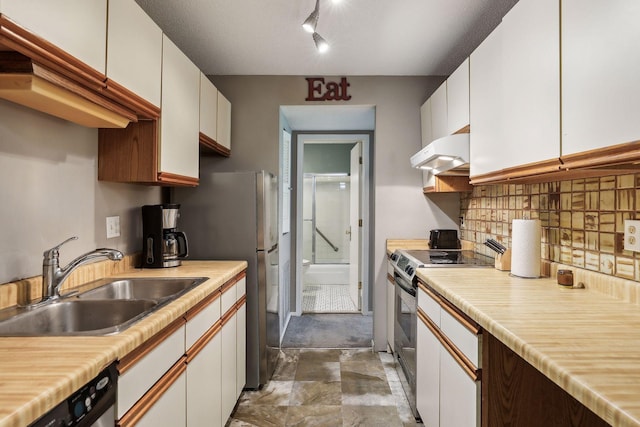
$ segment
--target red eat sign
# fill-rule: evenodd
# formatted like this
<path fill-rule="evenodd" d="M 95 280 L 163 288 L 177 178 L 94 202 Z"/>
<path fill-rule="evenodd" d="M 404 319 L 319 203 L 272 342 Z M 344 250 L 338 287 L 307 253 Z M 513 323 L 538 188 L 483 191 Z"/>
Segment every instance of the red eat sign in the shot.
<path fill-rule="evenodd" d="M 342 100 L 346 101 L 351 99 L 351 95 L 348 95 L 347 90 L 350 85 L 347 81 L 347 77 L 342 77 L 339 83 L 337 82 L 325 82 L 325 78 L 315 77 L 306 78 L 308 85 L 308 95 L 305 101 L 319 101 Z"/>

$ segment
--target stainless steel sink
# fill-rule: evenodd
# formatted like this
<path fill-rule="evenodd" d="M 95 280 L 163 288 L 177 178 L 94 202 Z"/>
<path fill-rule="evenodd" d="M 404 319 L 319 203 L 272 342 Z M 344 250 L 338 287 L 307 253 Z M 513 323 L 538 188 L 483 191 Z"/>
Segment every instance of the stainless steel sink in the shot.
<path fill-rule="evenodd" d="M 121 332 L 143 318 L 184 294 L 208 279 L 206 276 L 195 278 L 149 278 L 105 279 L 89 284 L 93 289 L 77 294 L 71 294 L 30 307 L 16 307 L 0 311 L 0 336 L 21 336 L 108 335 Z"/>
<path fill-rule="evenodd" d="M 20 313 L 0 322 L 0 335 L 7 336 L 104 335 L 115 333 L 125 329 L 151 312 L 158 306 L 158 302 L 153 300 L 91 300 L 62 299 L 31 309 L 25 309 Z"/>
<path fill-rule="evenodd" d="M 197 278 L 137 278 L 115 279 L 103 279 L 99 281 L 104 283 L 93 289 L 82 293 L 76 296 L 81 299 L 106 299 L 115 300 L 148 299 L 164 302 L 168 299 L 175 299 L 187 292 L 208 279 L 205 277 Z"/>

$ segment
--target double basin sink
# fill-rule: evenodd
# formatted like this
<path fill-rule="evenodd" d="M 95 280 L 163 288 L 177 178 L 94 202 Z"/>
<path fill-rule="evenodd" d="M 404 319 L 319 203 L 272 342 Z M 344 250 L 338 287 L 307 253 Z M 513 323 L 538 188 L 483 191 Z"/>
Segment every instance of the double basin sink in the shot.
<path fill-rule="evenodd" d="M 91 289 L 81 293 L 63 297 L 32 307 L 14 308 L 0 312 L 0 336 L 52 336 L 75 335 L 92 335 L 97 336 L 114 334 L 124 330 L 155 311 L 183 295 L 208 279 L 206 276 L 196 278 L 152 278 L 100 279 Z"/>

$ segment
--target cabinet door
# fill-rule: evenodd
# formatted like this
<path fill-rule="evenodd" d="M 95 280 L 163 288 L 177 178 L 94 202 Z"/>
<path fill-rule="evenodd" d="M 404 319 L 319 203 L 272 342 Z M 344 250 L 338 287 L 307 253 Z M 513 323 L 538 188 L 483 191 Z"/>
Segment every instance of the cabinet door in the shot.
<path fill-rule="evenodd" d="M 146 13 L 133 0 L 109 0 L 108 36 L 106 74 L 108 78 L 123 86 L 159 108 L 161 104 L 162 39 L 162 31 Z"/>
<path fill-rule="evenodd" d="M 393 277 L 393 267 L 390 261 L 388 261 L 388 268 L 387 270 L 388 274 L 387 283 L 387 314 L 386 318 L 387 322 L 386 324 L 387 328 L 387 342 L 389 347 L 392 352 L 394 348 L 394 311 L 395 289 L 395 284 L 389 276 Z"/>
<path fill-rule="evenodd" d="M 225 424 L 232 412 L 237 400 L 236 392 L 237 390 L 237 347 L 236 343 L 237 335 L 236 315 L 234 314 L 223 326 L 221 332 L 222 350 L 223 348 L 221 370 L 222 389 L 221 426 Z"/>
<path fill-rule="evenodd" d="M 138 427 L 154 427 L 161 426 L 186 427 L 186 374 L 184 371 L 177 379 L 162 395 L 155 403 L 142 417 L 135 425 Z"/>
<path fill-rule="evenodd" d="M 225 425 L 220 423 L 221 417 L 222 385 L 221 379 L 222 369 L 222 340 L 221 335 L 219 331 L 187 366 L 187 426 L 192 427 L 208 427 L 218 425 Z"/>
<path fill-rule="evenodd" d="M 418 318 L 416 351 L 417 355 L 416 378 L 416 401 L 417 409 L 425 426 L 429 427 L 440 426 L 440 343 L 433 333 L 427 327 L 423 319 Z"/>
<path fill-rule="evenodd" d="M 177 47 L 165 34 L 163 40 L 162 85 L 160 148 L 159 173 L 167 173 L 194 178 L 198 178 L 199 156 L 199 106 L 200 70 Z"/>
<path fill-rule="evenodd" d="M 637 45 L 640 38 L 640 27 L 637 22 L 640 11 L 640 2 L 633 0 L 562 0 L 562 151 L 563 155 L 615 145 L 640 139 L 640 86 L 637 79 L 640 74 L 640 57 L 637 53 Z"/>
<path fill-rule="evenodd" d="M 217 136 L 216 141 L 224 147 L 231 149 L 231 103 L 222 93 L 218 92 L 217 105 Z"/>
<path fill-rule="evenodd" d="M 434 140 L 449 135 L 447 120 L 447 83 L 445 80 L 431 96 L 431 120 L 432 140 Z"/>
<path fill-rule="evenodd" d="M 237 371 L 236 380 L 236 398 L 239 397 L 246 383 L 246 303 L 241 305 L 236 314 L 236 373 Z"/>
<path fill-rule="evenodd" d="M 502 114 L 503 148 L 490 154 L 494 157 L 504 157 L 503 167 L 511 167 L 560 157 L 560 85 L 559 0 L 520 0 L 507 14 L 500 25 L 502 29 L 501 79 L 502 83 Z"/>
<path fill-rule="evenodd" d="M 105 75 L 107 8 L 107 0 L 61 0 L 53 1 L 31 0 L 1 0 L 0 5 L 0 11 L 17 23 L 70 54 L 101 73 Z"/>
<path fill-rule="evenodd" d="M 202 73 L 200 73 L 200 132 L 215 140 L 217 139 L 218 91 L 211 81 Z"/>
<path fill-rule="evenodd" d="M 475 176 L 501 169 L 505 164 L 505 157 L 502 153 L 505 147 L 502 138 L 501 122 L 502 118 L 501 71 L 502 28 L 500 24 L 478 47 L 470 56 L 470 124 L 472 130 L 470 134 L 470 175 Z"/>
<path fill-rule="evenodd" d="M 447 78 L 447 134 L 453 134 L 459 131 L 469 125 L 469 60 L 468 58 Z"/>
<path fill-rule="evenodd" d="M 468 427 L 478 427 L 480 423 L 479 401 L 480 383 L 475 381 L 470 377 L 466 373 L 444 347 L 440 346 L 440 425 L 445 426 Z"/>
<path fill-rule="evenodd" d="M 432 110 L 431 103 L 432 105 L 431 97 L 424 102 L 420 109 L 421 125 L 421 137 L 422 147 L 423 147 L 430 143 L 434 139 L 432 135 Z"/>

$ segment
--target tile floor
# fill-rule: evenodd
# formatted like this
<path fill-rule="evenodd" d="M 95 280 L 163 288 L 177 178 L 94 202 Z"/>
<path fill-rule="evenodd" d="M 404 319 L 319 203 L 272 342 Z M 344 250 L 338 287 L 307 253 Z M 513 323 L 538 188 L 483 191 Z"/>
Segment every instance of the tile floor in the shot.
<path fill-rule="evenodd" d="M 387 353 L 377 353 L 369 349 L 283 349 L 279 363 L 271 381 L 258 391 L 246 391 L 242 393 L 238 405 L 227 426 L 378 426 L 391 427 L 416 426 L 394 367 L 393 356 Z"/>
<path fill-rule="evenodd" d="M 303 295 L 302 308 L 304 313 L 339 313 L 358 312 L 357 308 L 349 296 L 348 285 L 344 284 L 305 284 L 303 287 Z"/>

